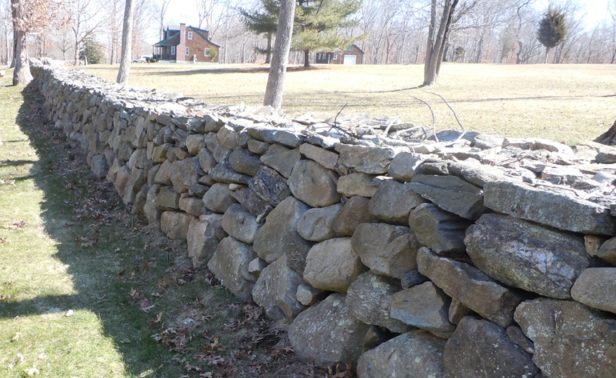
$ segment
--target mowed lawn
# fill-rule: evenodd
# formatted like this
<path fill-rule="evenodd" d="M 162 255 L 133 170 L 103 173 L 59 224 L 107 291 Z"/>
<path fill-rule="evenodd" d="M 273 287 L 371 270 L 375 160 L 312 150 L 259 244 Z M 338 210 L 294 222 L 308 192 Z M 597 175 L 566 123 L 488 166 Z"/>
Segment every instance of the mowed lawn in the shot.
<path fill-rule="evenodd" d="M 375 117 L 398 116 L 401 121 L 430 126 L 430 110 L 415 97 L 430 103 L 436 114 L 437 129 L 458 128 L 453 115 L 436 93 L 444 96 L 454 109 L 467 129 L 513 137 L 541 137 L 572 143 L 593 139 L 608 128 L 616 119 L 616 65 L 525 65 L 451 64 L 445 63 L 437 85 L 429 88 L 417 88 L 422 81 L 423 65 L 366 65 L 348 66 L 318 65 L 308 70 L 293 66 L 287 77 L 283 109 L 290 116 L 311 112 L 320 117 L 334 117 L 343 105 L 347 104 L 344 113 L 363 112 Z M 261 104 L 267 79 L 267 65 L 176 64 L 134 64 L 129 82 L 131 86 L 157 89 L 204 99 L 207 103 L 234 105 L 242 102 L 252 106 Z M 118 68 L 106 65 L 91 65 L 85 71 L 114 81 Z"/>

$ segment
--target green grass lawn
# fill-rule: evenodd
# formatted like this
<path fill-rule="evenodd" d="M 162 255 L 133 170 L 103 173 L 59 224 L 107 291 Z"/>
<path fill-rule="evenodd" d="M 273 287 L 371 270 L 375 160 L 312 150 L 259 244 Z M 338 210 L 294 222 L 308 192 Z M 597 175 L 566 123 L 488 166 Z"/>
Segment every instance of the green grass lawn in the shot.
<path fill-rule="evenodd" d="M 593 139 L 607 129 L 616 119 L 616 65 L 525 65 L 449 64 L 445 63 L 437 85 L 426 89 L 416 88 L 422 81 L 423 65 L 363 65 L 351 66 L 319 65 L 309 70 L 293 68 L 288 74 L 283 109 L 290 115 L 312 112 L 321 117 L 333 117 L 343 105 L 347 104 L 345 112 L 366 112 L 373 116 L 399 116 L 402 121 L 426 125 L 430 123 L 430 111 L 413 97 L 418 97 L 430 103 L 436 112 L 438 129 L 458 128 L 455 120 L 449 110 L 433 92 L 443 95 L 454 108 L 467 129 L 513 137 L 541 137 L 572 143 Z M 242 102 L 251 105 L 261 105 L 267 79 L 267 67 L 262 65 L 174 64 L 134 64 L 129 82 L 132 86 L 150 88 L 201 98 L 212 104 L 236 104 Z M 88 72 L 113 81 L 117 74 L 117 67 L 105 65 L 86 67 Z"/>

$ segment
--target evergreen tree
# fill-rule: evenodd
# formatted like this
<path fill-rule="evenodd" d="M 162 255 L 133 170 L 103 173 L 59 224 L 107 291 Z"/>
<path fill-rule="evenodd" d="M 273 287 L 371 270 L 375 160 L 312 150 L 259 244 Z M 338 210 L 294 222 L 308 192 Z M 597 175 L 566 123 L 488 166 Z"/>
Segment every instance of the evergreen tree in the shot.
<path fill-rule="evenodd" d="M 361 0 L 298 0 L 295 23 L 296 31 L 293 43 L 293 48 L 304 52 L 304 67 L 309 67 L 309 63 L 310 51 L 321 50 L 329 51 L 337 49 L 343 49 L 357 38 L 352 37 L 348 38 L 339 36 L 339 29 L 355 26 L 357 22 L 350 17 L 361 8 Z"/>
<path fill-rule="evenodd" d="M 566 37 L 567 33 L 566 15 L 564 11 L 556 8 L 549 8 L 544 15 L 539 25 L 539 28 L 537 34 L 537 38 L 542 45 L 546 48 L 545 61 L 547 63 L 548 54 L 551 49 L 563 42 Z"/>
<path fill-rule="evenodd" d="M 88 64 L 97 64 L 103 62 L 103 49 L 101 45 L 97 41 L 90 37 L 85 39 L 82 45 L 81 51 L 79 53 L 79 59 L 84 61 Z"/>
<path fill-rule="evenodd" d="M 240 13 L 247 28 L 257 34 L 266 34 L 267 40 L 267 47 L 264 49 L 256 49 L 260 53 L 266 54 L 266 63 L 269 64 L 271 59 L 272 49 L 272 40 L 273 36 L 276 32 L 278 20 L 278 14 L 280 10 L 280 0 L 261 0 L 263 10 L 250 11 L 240 8 Z"/>

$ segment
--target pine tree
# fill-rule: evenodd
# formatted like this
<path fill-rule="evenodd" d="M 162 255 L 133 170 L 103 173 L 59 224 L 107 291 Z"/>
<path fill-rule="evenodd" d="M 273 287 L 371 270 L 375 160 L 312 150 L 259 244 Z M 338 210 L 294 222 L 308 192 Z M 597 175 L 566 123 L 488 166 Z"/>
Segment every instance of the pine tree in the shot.
<path fill-rule="evenodd" d="M 240 8 L 240 13 L 247 28 L 257 34 L 266 34 L 267 40 L 267 47 L 264 49 L 256 49 L 260 53 L 266 54 L 266 64 L 270 63 L 272 51 L 272 40 L 273 36 L 276 32 L 278 20 L 278 14 L 280 10 L 280 0 L 261 0 L 262 10 L 251 11 Z"/>
<path fill-rule="evenodd" d="M 539 28 L 537 34 L 537 38 L 542 45 L 546 48 L 545 61 L 546 63 L 549 51 L 563 42 L 566 37 L 568 30 L 566 20 L 566 15 L 564 11 L 556 8 L 549 8 L 544 15 L 539 25 Z"/>
<path fill-rule="evenodd" d="M 79 53 L 79 59 L 84 61 L 88 64 L 95 64 L 102 63 L 104 58 L 103 53 L 103 48 L 93 37 L 89 37 L 84 40 L 81 49 Z"/>

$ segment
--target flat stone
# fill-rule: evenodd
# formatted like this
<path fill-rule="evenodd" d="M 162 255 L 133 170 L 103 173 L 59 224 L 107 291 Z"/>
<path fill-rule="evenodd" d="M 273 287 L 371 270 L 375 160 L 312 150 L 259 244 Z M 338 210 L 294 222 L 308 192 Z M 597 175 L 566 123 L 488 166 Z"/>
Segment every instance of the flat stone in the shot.
<path fill-rule="evenodd" d="M 206 193 L 203 198 L 204 206 L 209 210 L 214 212 L 223 214 L 235 201 L 228 186 L 229 185 L 217 183 L 212 186 Z"/>
<path fill-rule="evenodd" d="M 155 176 L 154 181 L 155 183 L 160 184 L 167 185 L 171 185 L 171 175 L 173 172 L 173 163 L 166 159 L 160 166 Z"/>
<path fill-rule="evenodd" d="M 303 310 L 303 306 L 297 301 L 296 294 L 298 286 L 303 282 L 301 276 L 290 268 L 286 256 L 283 256 L 262 270 L 252 292 L 253 301 L 265 309 L 268 316 L 273 319 L 280 319 L 284 318 L 291 319 Z"/>
<path fill-rule="evenodd" d="M 258 227 L 256 217 L 251 214 L 238 204 L 232 204 L 226 211 L 222 219 L 222 228 L 231 236 L 240 241 L 248 244 L 252 244 Z"/>
<path fill-rule="evenodd" d="M 248 271 L 251 275 L 253 277 L 257 278 L 259 277 L 261 272 L 267 267 L 267 263 L 258 257 L 252 260 L 251 260 L 248 266 Z"/>
<path fill-rule="evenodd" d="M 312 207 L 323 207 L 332 205 L 338 202 L 341 196 L 336 192 L 337 182 L 337 176 L 333 172 L 310 160 L 299 160 L 296 164 L 288 181 L 288 185 L 290 190 L 295 197 Z"/>
<path fill-rule="evenodd" d="M 262 166 L 254 177 L 249 181 L 249 188 L 255 192 L 259 197 L 271 205 L 276 205 L 291 195 L 291 193 L 287 185 L 286 179 L 274 170 L 268 167 Z"/>
<path fill-rule="evenodd" d="M 442 210 L 433 204 L 425 203 L 412 210 L 409 216 L 409 225 L 417 237 L 418 241 L 423 245 L 428 247 L 437 254 L 447 256 L 460 256 L 464 254 L 466 249 L 464 243 L 465 231 L 472 223 L 451 213 Z"/>
<path fill-rule="evenodd" d="M 348 199 L 344 204 L 342 208 L 333 221 L 332 226 L 333 232 L 338 236 L 352 236 L 358 225 L 362 223 L 367 223 L 376 222 L 377 220 L 369 211 L 369 199 L 364 197 L 356 196 Z"/>
<path fill-rule="evenodd" d="M 420 284 L 428 280 L 427 278 L 418 272 L 415 268 L 414 270 L 410 270 L 405 272 L 401 278 L 401 284 L 402 288 L 406 289 Z"/>
<path fill-rule="evenodd" d="M 437 336 L 447 338 L 453 331 L 455 326 L 448 321 L 448 312 L 450 300 L 443 292 L 432 283 L 428 281 L 419 285 L 406 289 L 396 293 L 391 296 L 390 310 L 390 317 L 398 320 L 408 325 L 429 331 Z"/>
<path fill-rule="evenodd" d="M 309 285 L 305 284 L 301 284 L 297 286 L 296 296 L 297 300 L 304 306 L 310 306 L 316 303 L 323 292 L 323 291 L 316 289 Z"/>
<path fill-rule="evenodd" d="M 336 219 L 342 208 L 342 205 L 338 204 L 321 208 L 314 208 L 306 211 L 298 223 L 297 230 L 300 236 L 306 240 L 318 242 L 333 238 L 335 235 L 333 228 L 334 219 Z"/>
<path fill-rule="evenodd" d="M 408 224 L 408 219 L 410 211 L 425 202 L 422 198 L 413 191 L 408 183 L 403 183 L 393 180 L 384 180 L 379 184 L 379 188 L 370 200 L 369 205 L 369 213 L 379 219 L 388 222 L 403 224 Z"/>
<path fill-rule="evenodd" d="M 290 264 L 291 268 L 300 273 L 304 271 L 306 256 L 311 245 L 300 236 L 297 232 L 297 224 L 309 207 L 292 197 L 288 197 L 269 213 L 263 226 L 257 231 L 254 241 L 254 249 L 259 257 L 270 263 L 280 258 L 281 256 L 286 255 Z"/>
<path fill-rule="evenodd" d="M 413 178 L 416 173 L 415 170 L 424 159 L 425 161 L 425 156 L 420 155 L 407 152 L 401 152 L 396 155 L 393 159 L 389 167 L 388 171 L 388 175 L 393 178 L 398 180 L 405 181 L 409 181 Z"/>
<path fill-rule="evenodd" d="M 571 289 L 571 295 L 573 299 L 590 307 L 601 310 L 611 312 L 616 314 L 616 268 L 588 268 L 582 272 Z"/>
<path fill-rule="evenodd" d="M 229 162 L 230 168 L 237 172 L 245 175 L 252 176 L 256 175 L 261 166 L 261 163 L 258 156 L 253 154 L 242 148 L 237 148 L 230 153 L 229 158 Z"/>
<path fill-rule="evenodd" d="M 327 365 L 340 361 L 355 361 L 363 350 L 363 341 L 368 331 L 369 326 L 355 319 L 351 314 L 345 302 L 345 297 L 340 294 L 332 294 L 318 304 L 310 307 L 297 316 L 290 326 L 288 336 L 294 351 L 299 357 L 313 361 L 319 364 Z"/>
<path fill-rule="evenodd" d="M 449 296 L 459 301 L 467 307 L 483 317 L 505 327 L 512 323 L 514 311 L 521 299 L 518 295 L 505 287 L 500 285 L 476 268 L 470 265 L 445 258 L 439 257 L 426 248 L 421 248 L 417 255 L 417 263 L 419 272 L 427 277 Z"/>
<path fill-rule="evenodd" d="M 350 285 L 363 270 L 363 266 L 359 258 L 351 248 L 351 238 L 333 238 L 316 244 L 310 249 L 306 258 L 306 265 L 303 273 L 303 277 L 305 281 L 315 288 L 323 290 L 345 293 Z"/>
<path fill-rule="evenodd" d="M 250 176 L 244 175 L 237 172 L 232 169 L 228 161 L 226 159 L 225 161 L 218 163 L 214 168 L 210 170 L 209 174 L 215 181 L 225 183 L 233 183 L 247 185 L 251 180 Z"/>
<path fill-rule="evenodd" d="M 495 211 L 511 215 L 515 217 L 543 224 L 564 230 L 589 234 L 608 235 L 616 235 L 616 219 L 610 215 L 609 210 L 595 203 L 574 197 L 568 193 L 555 191 L 551 189 L 547 190 L 538 189 L 522 183 L 512 182 L 495 182 L 484 185 L 485 206 Z"/>
<path fill-rule="evenodd" d="M 299 146 L 303 140 L 300 135 L 291 131 L 277 128 L 254 127 L 248 129 L 249 135 L 254 138 L 265 142 L 272 143 L 277 143 L 281 144 L 285 146 L 294 148 Z"/>
<path fill-rule="evenodd" d="M 289 149 L 283 146 L 276 144 L 272 144 L 265 154 L 261 156 L 260 161 L 264 164 L 274 169 L 286 178 L 289 178 L 296 163 L 300 160 L 301 156 L 299 149 Z"/>
<path fill-rule="evenodd" d="M 170 210 L 179 209 L 179 195 L 173 188 L 166 186 L 159 186 L 159 189 L 156 195 L 156 208 L 163 210 Z"/>
<path fill-rule="evenodd" d="M 466 316 L 471 314 L 473 312 L 461 302 L 453 297 L 449 307 L 448 313 L 448 317 L 449 321 L 453 324 L 458 324 L 460 320 Z"/>
<path fill-rule="evenodd" d="M 532 341 L 525 336 L 520 327 L 516 325 L 512 325 L 508 327 L 507 326 L 506 331 L 507 335 L 511 341 L 527 353 L 532 354 L 534 353 L 534 346 Z"/>
<path fill-rule="evenodd" d="M 616 236 L 604 242 L 598 250 L 596 256 L 609 263 L 616 266 Z"/>
<path fill-rule="evenodd" d="M 467 161 L 457 161 L 455 162 L 448 162 L 448 172 L 453 175 L 463 178 L 464 180 L 481 188 L 483 188 L 486 183 L 490 182 L 507 180 L 503 173 L 496 167 L 482 164 L 477 161 L 474 163 Z"/>
<path fill-rule="evenodd" d="M 314 161 L 318 163 L 327 169 L 334 170 L 337 164 L 338 160 L 338 154 L 310 144 L 305 143 L 299 146 L 300 153 L 307 158 Z"/>
<path fill-rule="evenodd" d="M 595 312 L 576 302 L 541 298 L 522 302 L 515 311 L 515 319 L 526 336 L 533 341 L 535 352 L 532 359 L 546 377 L 556 377 L 571 378 L 586 377 L 609 378 L 616 376 L 616 320 Z"/>
<path fill-rule="evenodd" d="M 442 358 L 445 341 L 419 330 L 414 330 L 398 336 L 361 355 L 357 365 L 357 373 L 359 378 L 407 377 L 420 378 L 443 378 L 444 374 Z"/>
<path fill-rule="evenodd" d="M 415 235 L 411 233 L 407 227 L 390 225 L 379 223 L 365 223 L 359 225 L 354 232 L 352 239 L 352 245 L 355 252 L 360 256 L 362 263 L 376 273 L 397 278 L 401 278 L 405 272 L 416 268 L 416 253 L 419 246 Z"/>
<path fill-rule="evenodd" d="M 210 260 L 216 249 L 219 243 L 225 236 L 224 231 L 221 226 L 222 216 L 217 214 L 208 214 L 200 217 L 192 219 L 189 225 L 187 235 L 187 243 L 188 255 L 191 259 L 194 267 L 199 267 Z"/>
<path fill-rule="evenodd" d="M 462 319 L 454 332 L 445 345 L 443 359 L 446 377 L 459 378 L 477 377 L 512 378 L 524 377 L 533 378 L 538 372 L 537 367 L 533 364 L 531 355 L 525 352 L 509 339 L 504 329 L 493 323 L 486 320 L 474 318 L 469 316 Z"/>
<path fill-rule="evenodd" d="M 205 148 L 205 143 L 203 135 L 197 134 L 192 134 L 187 136 L 186 142 L 186 146 L 189 153 L 190 154 L 194 156 L 195 155 L 199 154 L 200 151 L 204 148 Z"/>
<path fill-rule="evenodd" d="M 335 148 L 339 155 L 339 163 L 344 167 L 355 170 L 357 172 L 369 174 L 383 174 L 387 172 L 390 163 L 396 154 L 394 149 L 390 148 L 385 148 L 361 146 L 354 145 L 336 144 Z"/>
<path fill-rule="evenodd" d="M 203 214 L 205 208 L 203 202 L 201 198 L 186 197 L 182 197 L 179 201 L 179 209 L 193 216 L 198 217 Z"/>
<path fill-rule="evenodd" d="M 374 180 L 374 176 L 361 173 L 353 173 L 339 177 L 337 185 L 337 191 L 345 196 L 350 197 L 354 196 L 371 197 L 375 194 L 378 189 L 378 185 Z"/>
<path fill-rule="evenodd" d="M 419 175 L 414 177 L 410 185 L 411 189 L 424 198 L 431 201 L 442 209 L 460 216 L 460 217 L 472 220 L 476 219 L 486 210 L 483 205 L 483 197 L 481 188 L 475 186 L 463 180 L 456 176 L 439 176 Z"/>
<path fill-rule="evenodd" d="M 356 318 L 367 324 L 380 326 L 388 329 L 393 332 L 399 333 L 407 331 L 409 327 L 402 322 L 391 317 L 390 312 L 391 296 L 400 289 L 395 282 L 389 278 L 376 275 L 371 272 L 365 272 L 358 277 L 350 286 L 347 293 L 346 302 L 352 315 Z"/>
<path fill-rule="evenodd" d="M 269 148 L 270 144 L 254 139 L 249 139 L 247 143 L 247 147 L 250 152 L 260 155 L 264 154 L 267 150 Z"/>
<path fill-rule="evenodd" d="M 256 194 L 253 190 L 249 188 L 244 187 L 233 191 L 232 194 L 233 198 L 245 209 L 250 213 L 255 216 L 259 218 L 264 217 L 272 208 L 269 204 Z"/>
<path fill-rule="evenodd" d="M 188 227 L 192 218 L 190 215 L 180 212 L 166 211 L 161 214 L 160 225 L 161 223 L 161 230 L 165 235 L 171 239 L 180 240 L 185 240 L 187 236 Z"/>
<path fill-rule="evenodd" d="M 248 271 L 248 265 L 256 256 L 249 246 L 236 240 L 231 237 L 226 237 L 221 241 L 208 264 L 208 268 L 224 286 L 236 296 L 243 301 L 249 301 L 251 297 L 251 293 L 253 286 L 250 273 Z"/>
<path fill-rule="evenodd" d="M 508 216 L 496 214 L 486 214 L 468 229 L 465 240 L 467 251 L 475 266 L 493 278 L 506 284 L 545 296 L 565 299 L 570 297 L 569 291 L 579 274 L 588 266 L 590 262 L 581 237 L 547 228 Z"/>

